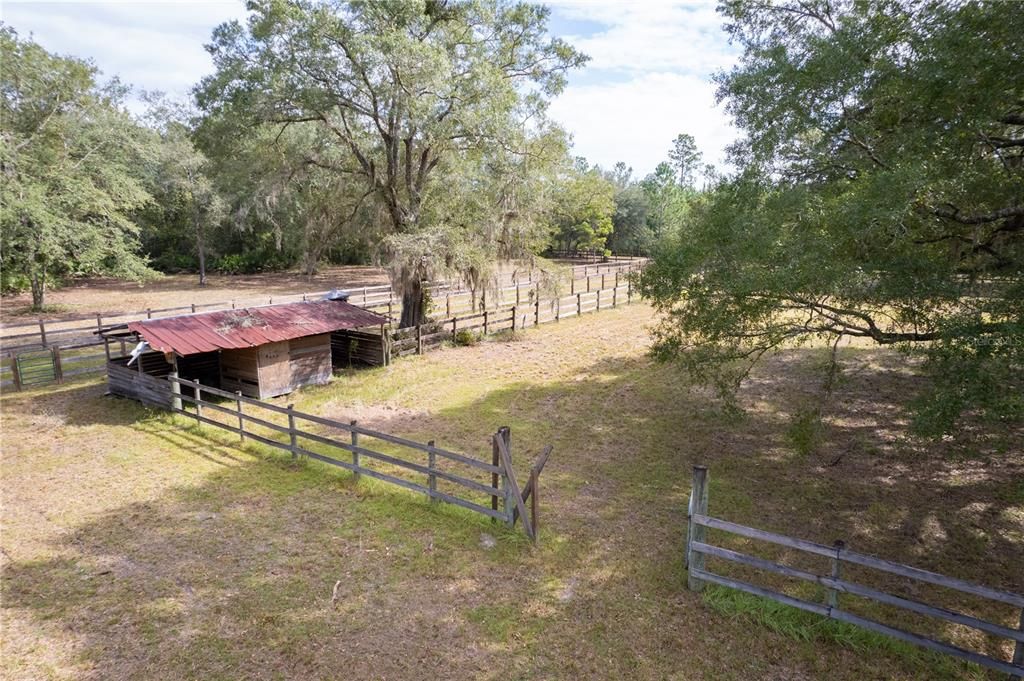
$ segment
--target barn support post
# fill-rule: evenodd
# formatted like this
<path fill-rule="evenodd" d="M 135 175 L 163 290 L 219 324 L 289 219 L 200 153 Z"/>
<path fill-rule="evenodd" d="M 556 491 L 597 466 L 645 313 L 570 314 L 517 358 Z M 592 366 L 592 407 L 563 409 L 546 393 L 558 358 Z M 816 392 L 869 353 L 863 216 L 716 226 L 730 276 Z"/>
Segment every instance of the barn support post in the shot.
<path fill-rule="evenodd" d="M 243 418 L 242 403 L 241 399 L 242 395 L 241 391 L 235 391 L 236 399 L 236 409 L 238 416 L 238 422 L 240 441 L 244 443 L 245 439 L 244 422 Z"/>
<path fill-rule="evenodd" d="M 705 554 L 692 551 L 692 543 L 696 541 L 703 542 L 706 537 L 706 528 L 694 522 L 693 515 L 706 515 L 708 508 L 708 469 L 704 466 L 694 466 L 693 471 L 691 492 L 688 509 L 688 526 L 686 544 L 686 564 L 688 572 L 688 589 L 695 591 L 702 591 L 705 584 L 703 580 L 692 575 L 694 570 L 703 570 L 705 566 Z"/>
<path fill-rule="evenodd" d="M 110 348 L 110 343 L 109 338 L 105 337 L 103 338 L 104 344 L 104 349 L 107 363 L 109 363 L 111 359 Z"/>
<path fill-rule="evenodd" d="M 201 383 L 198 378 L 194 380 L 195 386 L 195 395 L 196 419 L 197 427 L 201 427 L 202 421 L 202 404 Z"/>
<path fill-rule="evenodd" d="M 435 442 L 433 439 L 428 442 L 428 467 L 429 471 L 428 478 L 428 485 L 430 501 L 433 505 L 438 502 L 437 495 L 437 479 L 434 471 L 436 467 L 436 454 L 434 450 Z"/>
<path fill-rule="evenodd" d="M 359 433 L 354 429 L 357 425 L 357 420 L 353 420 L 349 423 L 353 428 L 350 433 L 351 437 L 351 443 L 353 448 L 352 455 L 352 463 L 355 468 L 354 473 L 354 478 L 357 483 L 361 477 L 359 470 L 360 466 L 360 455 L 357 449 L 359 445 Z"/>
<path fill-rule="evenodd" d="M 294 404 L 287 405 L 288 417 L 288 426 L 290 442 L 290 449 L 293 460 L 297 459 L 297 434 L 295 425 Z"/>

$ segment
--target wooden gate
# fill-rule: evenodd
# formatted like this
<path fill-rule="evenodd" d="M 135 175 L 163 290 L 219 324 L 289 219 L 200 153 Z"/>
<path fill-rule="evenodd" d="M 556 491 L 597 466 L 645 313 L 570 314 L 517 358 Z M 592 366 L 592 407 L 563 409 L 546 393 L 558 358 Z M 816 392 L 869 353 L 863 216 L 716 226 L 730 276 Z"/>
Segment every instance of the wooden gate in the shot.
<path fill-rule="evenodd" d="M 48 350 L 22 352 L 11 355 L 11 366 L 14 384 L 18 390 L 34 386 L 62 382 L 62 374 L 59 355 L 55 348 Z"/>

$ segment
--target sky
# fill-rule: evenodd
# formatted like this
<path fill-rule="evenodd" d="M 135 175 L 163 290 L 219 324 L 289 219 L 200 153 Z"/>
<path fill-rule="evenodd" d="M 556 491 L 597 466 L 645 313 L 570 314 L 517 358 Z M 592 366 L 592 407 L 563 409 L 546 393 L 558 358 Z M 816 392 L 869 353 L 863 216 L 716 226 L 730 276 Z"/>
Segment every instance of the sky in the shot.
<path fill-rule="evenodd" d="M 570 74 L 567 89 L 552 103 L 549 114 L 573 135 L 573 153 L 607 168 L 622 160 L 641 177 L 666 158 L 673 139 L 681 132 L 693 135 L 706 160 L 723 166 L 724 147 L 738 135 L 724 112 L 715 102 L 712 74 L 733 64 L 738 53 L 723 33 L 713 2 L 672 3 L 659 0 L 556 0 L 546 3 L 553 9 L 549 29 L 592 58 L 585 68 Z M 24 36 L 31 34 L 46 50 L 92 59 L 106 78 L 115 76 L 137 88 L 183 96 L 202 77 L 212 71 L 212 63 L 203 46 L 218 23 L 246 16 L 242 0 L 207 0 L 200 2 L 21 2 L 5 0 L 0 5 L 0 18 Z"/>

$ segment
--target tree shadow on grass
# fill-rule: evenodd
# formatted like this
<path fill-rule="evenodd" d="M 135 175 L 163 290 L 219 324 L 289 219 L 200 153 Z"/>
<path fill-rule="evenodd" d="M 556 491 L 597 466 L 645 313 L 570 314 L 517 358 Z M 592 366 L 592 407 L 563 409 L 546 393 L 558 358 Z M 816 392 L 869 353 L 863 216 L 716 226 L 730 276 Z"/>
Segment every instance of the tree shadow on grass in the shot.
<path fill-rule="evenodd" d="M 508 385 L 468 404 L 425 415 L 382 417 L 368 425 L 476 455 L 487 454 L 485 434 L 504 424 L 512 426 L 514 463 L 523 471 L 544 445 L 555 446 L 541 485 L 542 537 L 538 546 L 460 509 L 437 507 L 393 487 L 360 481 L 316 463 L 300 463 L 256 449 L 202 481 L 102 515 L 56 541 L 53 557 L 10 563 L 4 571 L 4 620 L 18 621 L 7 649 L 29 650 L 34 628 L 74 642 L 74 660 L 91 678 L 439 678 L 448 677 L 783 678 L 935 678 L 932 661 L 808 644 L 714 613 L 685 589 L 681 557 L 691 465 L 710 466 L 712 515 L 829 544 L 837 536 L 856 538 L 857 549 L 999 587 L 1014 588 L 1024 551 L 1012 513 L 1022 502 L 1007 492 L 1006 475 L 1021 474 L 1019 450 L 1001 456 L 917 448 L 891 425 L 906 387 L 901 374 L 862 373 L 848 379 L 830 403 L 829 450 L 814 455 L 798 456 L 785 443 L 786 416 L 816 354 L 795 352 L 764 368 L 743 419 L 724 414 L 706 393 L 691 388 L 677 370 L 640 359 L 600 359 L 570 382 Z M 47 406 L 72 405 L 66 419 L 134 428 L 200 455 L 234 447 L 230 433 L 188 431 L 129 402 L 110 402 L 88 390 Z M 480 534 L 498 535 L 497 548 L 481 548 Z M 978 539 L 978 504 L 985 507 L 984 541 Z M 973 473 L 962 479 L 949 470 L 955 465 Z M 971 673 L 957 666 L 943 674 Z M 926 544 L 920 556 L 907 548 Z"/>

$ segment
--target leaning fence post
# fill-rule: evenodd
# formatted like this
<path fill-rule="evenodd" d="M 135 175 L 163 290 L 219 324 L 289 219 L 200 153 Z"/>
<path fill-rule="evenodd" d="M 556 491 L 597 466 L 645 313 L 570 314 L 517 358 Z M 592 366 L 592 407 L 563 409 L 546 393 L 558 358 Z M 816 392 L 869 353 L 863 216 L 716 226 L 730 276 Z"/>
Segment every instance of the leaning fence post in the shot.
<path fill-rule="evenodd" d="M 430 500 L 432 504 L 438 502 L 437 495 L 437 480 L 434 472 L 436 465 L 436 454 L 434 450 L 435 442 L 433 439 L 428 442 L 428 468 L 430 472 L 428 474 L 428 485 Z"/>
<path fill-rule="evenodd" d="M 841 576 L 841 570 L 840 553 L 845 547 L 845 542 L 840 539 L 836 539 L 833 545 L 835 552 L 835 556 L 831 558 L 831 576 L 833 580 L 839 580 Z M 829 608 L 838 608 L 838 602 L 839 592 L 836 588 L 832 587 L 827 589 L 826 598 L 826 603 Z"/>
<path fill-rule="evenodd" d="M 290 404 L 287 406 L 288 416 L 288 425 L 290 441 L 290 450 L 294 461 L 297 457 L 297 435 L 295 425 L 294 408 L 294 404 Z"/>
<path fill-rule="evenodd" d="M 538 515 L 539 475 L 535 467 L 531 467 L 529 481 L 529 485 L 531 490 L 530 503 L 530 512 L 531 516 L 530 520 L 533 533 L 534 541 L 537 542 L 537 531 L 539 526 Z"/>
<path fill-rule="evenodd" d="M 688 510 L 688 527 L 686 545 L 686 564 L 688 572 L 688 589 L 696 591 L 702 591 L 705 583 L 693 574 L 695 570 L 703 571 L 705 566 L 705 554 L 693 550 L 692 544 L 696 541 L 703 542 L 706 536 L 706 528 L 702 525 L 697 524 L 694 519 L 695 515 L 706 515 L 708 508 L 708 469 L 704 466 L 694 466 L 691 491 Z"/>
<path fill-rule="evenodd" d="M 197 427 L 201 426 L 202 411 L 201 396 L 201 381 L 197 378 L 194 382 L 195 386 L 194 390 L 196 413 L 196 419 Z M 141 356 L 140 358 L 139 364 L 141 369 Z"/>
<path fill-rule="evenodd" d="M 361 476 L 359 471 L 360 465 L 360 454 L 356 449 L 359 445 L 359 433 L 354 429 L 357 425 L 357 420 L 351 420 L 350 425 L 354 428 L 351 432 L 351 443 L 353 447 L 352 458 L 352 463 L 355 468 L 353 472 L 355 481 L 358 482 Z"/>
<path fill-rule="evenodd" d="M 514 527 L 514 504 L 512 498 L 511 487 L 509 483 L 507 469 L 502 465 L 503 470 L 502 475 L 502 485 L 503 507 L 506 517 L 506 522 L 509 527 Z M 510 428 L 507 426 L 501 426 L 495 436 L 497 438 L 501 438 L 504 442 L 509 455 L 508 460 L 510 466 L 512 461 Z M 495 442 L 495 452 L 498 452 L 498 446 Z"/>

